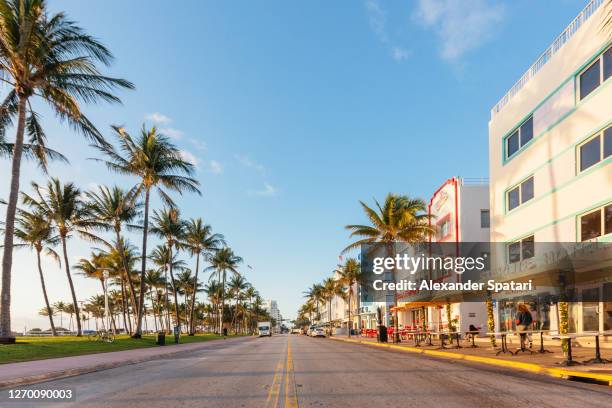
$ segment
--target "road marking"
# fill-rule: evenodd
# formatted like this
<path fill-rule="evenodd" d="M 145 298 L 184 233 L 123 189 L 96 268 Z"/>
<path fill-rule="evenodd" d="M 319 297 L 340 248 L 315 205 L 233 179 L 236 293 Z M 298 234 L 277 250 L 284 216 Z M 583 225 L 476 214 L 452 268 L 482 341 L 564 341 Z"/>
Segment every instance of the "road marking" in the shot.
<path fill-rule="evenodd" d="M 287 349 L 286 371 L 285 382 L 285 408 L 298 408 L 297 391 L 295 383 L 295 379 L 293 363 L 291 347 L 291 340 L 288 338 Z"/>
<path fill-rule="evenodd" d="M 276 366 L 274 375 L 272 385 L 269 390 L 268 395 L 265 406 L 268 407 L 277 407 L 280 394 L 281 386 L 281 382 L 283 378 L 284 366 L 284 352 L 283 352 Z"/>

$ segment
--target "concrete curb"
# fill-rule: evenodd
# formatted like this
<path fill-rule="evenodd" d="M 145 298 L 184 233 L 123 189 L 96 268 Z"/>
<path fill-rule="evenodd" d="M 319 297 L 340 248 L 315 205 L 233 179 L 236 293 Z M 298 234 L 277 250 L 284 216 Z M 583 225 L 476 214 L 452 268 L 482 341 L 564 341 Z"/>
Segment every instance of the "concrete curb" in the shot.
<path fill-rule="evenodd" d="M 344 338 L 331 337 L 330 339 L 344 342 L 368 345 L 370 346 L 428 355 L 438 357 L 462 360 L 498 366 L 502 366 L 519 370 L 542 374 L 565 379 L 571 379 L 580 378 L 599 381 L 605 383 L 612 387 L 612 374 L 605 374 L 575 371 L 559 368 L 550 368 L 541 366 L 537 364 L 504 360 L 495 358 L 467 355 L 457 353 L 431 350 L 385 343 L 376 343 L 367 341 L 343 339 Z"/>
<path fill-rule="evenodd" d="M 38 375 L 29 376 L 0 381 L 0 390 L 9 389 L 18 386 L 28 385 L 85 374 L 101 371 L 124 366 L 136 364 L 144 362 L 156 360 L 172 356 L 176 356 L 178 354 L 196 351 L 207 348 L 206 346 L 221 340 L 227 341 L 233 339 L 216 339 L 201 342 L 201 344 L 195 343 L 189 343 L 184 345 L 198 344 L 202 347 L 192 347 L 186 350 L 180 348 L 167 353 L 160 354 L 119 361 L 108 363 L 104 363 L 73 369 L 60 370 Z M 102 353 L 92 353 L 95 354 L 104 354 Z"/>

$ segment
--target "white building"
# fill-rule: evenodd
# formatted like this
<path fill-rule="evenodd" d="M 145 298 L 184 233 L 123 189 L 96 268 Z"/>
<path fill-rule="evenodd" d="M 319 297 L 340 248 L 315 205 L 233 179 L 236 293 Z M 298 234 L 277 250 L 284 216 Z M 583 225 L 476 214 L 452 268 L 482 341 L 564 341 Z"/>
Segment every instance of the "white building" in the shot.
<path fill-rule="evenodd" d="M 489 194 L 489 187 L 486 179 L 467 179 L 455 177 L 449 179 L 433 193 L 428 206 L 428 211 L 431 216 L 431 225 L 436 230 L 431 242 L 457 243 L 455 256 L 460 256 L 460 242 L 488 242 L 490 233 Z M 443 302 L 427 301 L 418 301 L 418 294 L 409 293 L 400 297 L 398 304 L 400 326 L 427 327 L 433 330 L 439 330 L 448 328 L 448 321 Z M 451 304 L 451 317 L 455 328 L 461 332 L 467 331 L 470 325 L 486 328 L 486 308 L 483 302 L 457 302 Z M 457 274 L 451 274 L 444 276 L 431 276 L 434 280 L 442 282 L 458 278 Z"/>
<path fill-rule="evenodd" d="M 491 207 L 491 241 L 505 244 L 494 255 L 495 264 L 521 264 L 538 255 L 537 243 L 552 242 L 612 241 L 612 64 L 611 35 L 602 31 L 603 0 L 592 0 L 510 89 L 492 109 L 489 125 L 490 199 Z M 612 329 L 612 302 L 596 301 L 570 303 L 569 331 L 574 332 Z M 558 311 L 555 304 L 533 302 L 529 304 L 544 328 L 557 329 Z M 517 299 L 499 299 L 497 303 L 497 324 L 511 329 Z M 608 283 L 598 282 L 575 288 L 581 299 L 598 298 L 605 290 L 612 294 L 612 284 L 608 273 Z"/>
<path fill-rule="evenodd" d="M 270 316 L 270 317 L 276 321 L 276 327 L 280 327 L 280 326 L 282 322 L 282 316 L 278 308 L 278 306 L 277 301 L 269 299 L 265 301 L 264 307 Z"/>

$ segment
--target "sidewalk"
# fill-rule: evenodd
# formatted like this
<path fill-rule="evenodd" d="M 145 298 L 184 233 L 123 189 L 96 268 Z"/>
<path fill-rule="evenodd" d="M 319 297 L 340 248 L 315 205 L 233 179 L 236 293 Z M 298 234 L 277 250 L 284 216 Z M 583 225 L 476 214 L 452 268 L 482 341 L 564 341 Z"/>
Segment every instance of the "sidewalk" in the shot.
<path fill-rule="evenodd" d="M 221 344 L 238 341 L 244 337 L 209 341 L 149 348 L 143 348 L 112 352 L 30 361 L 18 363 L 1 364 L 0 369 L 0 389 L 8 388 L 20 385 L 32 384 L 38 382 L 67 377 L 153 360 L 191 351 L 197 351 Z"/>
<path fill-rule="evenodd" d="M 516 355 L 502 353 L 496 356 L 499 347 L 492 349 L 488 340 L 476 342 L 478 348 L 470 348 L 471 343 L 464 340 L 460 341 L 461 349 L 453 348 L 456 342 L 444 349 L 438 349 L 439 341 L 434 341 L 435 346 L 425 346 L 415 347 L 413 340 L 406 340 L 399 344 L 385 343 L 377 343 L 376 338 L 357 337 L 353 336 L 350 341 L 346 336 L 335 336 L 330 339 L 365 344 L 372 346 L 383 347 L 409 352 L 419 353 L 438 357 L 455 359 L 500 366 L 570 379 L 576 379 L 580 378 L 605 383 L 612 387 L 612 363 L 602 364 L 579 365 L 568 367 L 564 367 L 559 364 L 566 359 L 560 346 L 545 345 L 545 349 L 553 353 L 538 354 L 540 346 L 539 340 L 534 339 L 533 350 L 534 354 L 520 352 Z M 573 360 L 579 362 L 595 358 L 595 352 L 594 348 L 572 347 Z M 612 350 L 601 348 L 600 353 L 602 358 L 612 359 Z M 508 342 L 509 350 L 514 351 L 518 348 L 519 344 Z M 498 347 L 501 339 L 497 340 Z"/>

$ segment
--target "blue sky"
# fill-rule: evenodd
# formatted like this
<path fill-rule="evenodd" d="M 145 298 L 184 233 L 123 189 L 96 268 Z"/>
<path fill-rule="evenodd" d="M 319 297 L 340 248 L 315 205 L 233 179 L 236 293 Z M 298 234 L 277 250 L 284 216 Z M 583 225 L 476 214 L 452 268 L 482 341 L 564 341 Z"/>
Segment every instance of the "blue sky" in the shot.
<path fill-rule="evenodd" d="M 491 108 L 587 2 L 583 0 L 466 0 L 249 2 L 181 1 L 97 1 L 68 0 L 49 2 L 53 10 L 62 10 L 111 48 L 117 61 L 104 72 L 134 81 L 137 91 L 122 93 L 123 105 L 101 105 L 84 108 L 95 124 L 109 136 L 109 124 L 121 124 L 135 133 L 144 121 L 162 128 L 197 166 L 197 177 L 202 183 L 203 196 L 187 195 L 178 199 L 184 216 L 203 216 L 254 269 L 242 268 L 264 297 L 276 299 L 284 316 L 294 317 L 306 287 L 328 276 L 337 263 L 340 250 L 349 243 L 344 224 L 365 222 L 357 201 L 383 197 L 389 191 L 427 198 L 442 183 L 451 176 L 479 177 L 487 175 L 487 125 Z M 51 144 L 70 158 L 71 165 L 52 165 L 51 173 L 86 189 L 101 183 L 131 184 L 134 180 L 109 174 L 103 167 L 86 159 L 96 155 L 84 139 L 58 124 L 47 109 L 39 105 Z M 15 256 L 13 291 L 14 329 L 45 324 L 36 313 L 43 305 L 33 259 L 26 250 Z M 69 299 L 65 274 L 49 261 L 44 264 L 52 301 Z M 76 281 L 78 298 L 85 299 L 98 291 L 99 284 L 78 277 Z M 87 245 L 74 238 L 68 250 L 73 261 L 90 253 Z M 21 184 L 27 189 L 31 179 L 45 181 L 39 171 L 24 165 Z M 8 176 L 1 177 L 0 197 L 8 194 Z M 0 162 L 2 175 L 8 174 L 9 162 Z"/>

